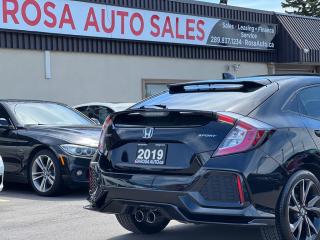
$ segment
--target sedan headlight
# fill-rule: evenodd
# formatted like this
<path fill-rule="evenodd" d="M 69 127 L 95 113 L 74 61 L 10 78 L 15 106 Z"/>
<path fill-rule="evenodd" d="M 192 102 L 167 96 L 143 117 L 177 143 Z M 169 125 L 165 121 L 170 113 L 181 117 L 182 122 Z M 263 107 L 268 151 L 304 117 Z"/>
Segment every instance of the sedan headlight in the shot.
<path fill-rule="evenodd" d="M 60 146 L 65 152 L 71 155 L 82 157 L 92 158 L 95 153 L 97 149 L 95 148 L 88 147 L 84 146 L 69 144 L 65 144 Z"/>

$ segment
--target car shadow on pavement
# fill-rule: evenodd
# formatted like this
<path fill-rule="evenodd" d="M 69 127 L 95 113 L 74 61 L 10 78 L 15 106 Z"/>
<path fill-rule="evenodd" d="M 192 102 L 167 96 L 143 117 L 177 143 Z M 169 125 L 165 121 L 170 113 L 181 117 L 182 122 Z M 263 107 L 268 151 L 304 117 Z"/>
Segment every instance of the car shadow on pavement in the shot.
<path fill-rule="evenodd" d="M 88 194 L 88 190 L 86 189 L 66 189 L 61 195 L 54 197 L 45 197 L 37 195 L 33 190 L 28 184 L 8 183 L 6 183 L 3 192 L 0 193 L 0 197 L 6 197 L 13 198 L 30 200 L 49 201 L 73 201 L 84 200 L 87 198 Z"/>
<path fill-rule="evenodd" d="M 184 225 L 180 225 L 168 227 L 166 230 L 159 234 L 144 236 L 146 235 L 127 234 L 120 236 L 106 239 L 109 240 L 146 240 L 144 239 L 153 240 L 164 240 L 162 239 L 171 240 L 196 240 L 197 238 L 200 240 L 236 240 L 260 240 L 261 238 L 260 233 L 258 228 L 249 227 L 239 227 L 219 225 L 200 225 L 186 224 Z"/>

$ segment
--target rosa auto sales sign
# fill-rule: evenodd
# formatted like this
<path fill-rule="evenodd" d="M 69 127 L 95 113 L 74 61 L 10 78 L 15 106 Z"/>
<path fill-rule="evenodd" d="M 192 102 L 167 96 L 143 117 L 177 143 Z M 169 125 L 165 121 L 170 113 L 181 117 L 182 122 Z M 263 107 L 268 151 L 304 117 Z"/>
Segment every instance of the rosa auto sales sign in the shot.
<path fill-rule="evenodd" d="M 103 38 L 159 42 L 195 45 L 269 50 L 275 48 L 274 41 L 276 34 L 276 25 L 268 25 L 239 22 L 202 17 L 168 13 L 129 8 L 75 1 L 56 0 L 52 1 L 46 0 L 0 0 L 0 28 L 19 31 L 37 32 L 51 34 L 57 34 Z"/>

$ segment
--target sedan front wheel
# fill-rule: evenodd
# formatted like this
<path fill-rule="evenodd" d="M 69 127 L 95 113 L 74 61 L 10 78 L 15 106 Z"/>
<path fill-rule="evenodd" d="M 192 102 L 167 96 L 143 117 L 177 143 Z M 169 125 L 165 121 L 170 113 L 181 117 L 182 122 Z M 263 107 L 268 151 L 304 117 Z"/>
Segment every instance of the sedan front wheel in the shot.
<path fill-rule="evenodd" d="M 31 184 L 33 188 L 39 195 L 46 196 L 53 196 L 58 194 L 61 190 L 61 184 L 62 184 L 60 168 L 59 163 L 55 155 L 50 152 L 51 151 L 44 150 L 35 155 L 30 165 L 29 172 L 29 179 Z"/>

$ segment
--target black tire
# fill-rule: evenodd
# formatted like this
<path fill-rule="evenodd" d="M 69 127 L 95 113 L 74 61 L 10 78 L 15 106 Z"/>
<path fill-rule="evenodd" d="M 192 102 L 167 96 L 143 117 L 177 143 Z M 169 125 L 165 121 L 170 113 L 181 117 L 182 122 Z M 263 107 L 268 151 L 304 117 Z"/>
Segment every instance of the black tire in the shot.
<path fill-rule="evenodd" d="M 261 234 L 264 240 L 284 240 L 281 236 L 276 227 L 262 227 L 261 230 Z"/>
<path fill-rule="evenodd" d="M 29 165 L 29 169 L 28 174 L 29 182 L 32 187 L 37 194 L 41 196 L 53 197 L 58 195 L 62 193 L 63 188 L 63 184 L 60 166 L 59 162 L 56 156 L 51 151 L 47 150 L 41 150 L 34 156 Z M 40 156 L 46 156 L 51 159 L 53 164 L 54 168 L 55 175 L 54 182 L 50 188 L 46 191 L 40 191 L 33 180 L 33 175 L 32 173 L 35 162 Z"/>
<path fill-rule="evenodd" d="M 312 181 L 314 188 L 320 192 L 320 185 L 319 181 L 312 173 L 308 171 L 303 170 L 297 172 L 291 176 L 282 192 L 276 211 L 276 226 L 261 227 L 261 233 L 264 240 L 295 240 L 296 238 L 292 233 L 290 229 L 289 212 L 288 207 L 291 197 L 290 197 L 293 190 L 296 185 L 303 180 L 308 181 Z M 304 240 L 307 238 L 301 236 L 300 240 Z M 319 235 L 314 239 L 318 240 L 320 239 Z M 299 213 L 295 213 L 300 217 Z"/>
<path fill-rule="evenodd" d="M 127 230 L 133 233 L 140 234 L 155 234 L 160 232 L 166 228 L 170 221 L 169 219 L 163 218 L 155 223 L 154 224 L 150 224 L 146 222 L 137 222 L 132 214 L 117 214 L 116 217 L 121 226 Z"/>

